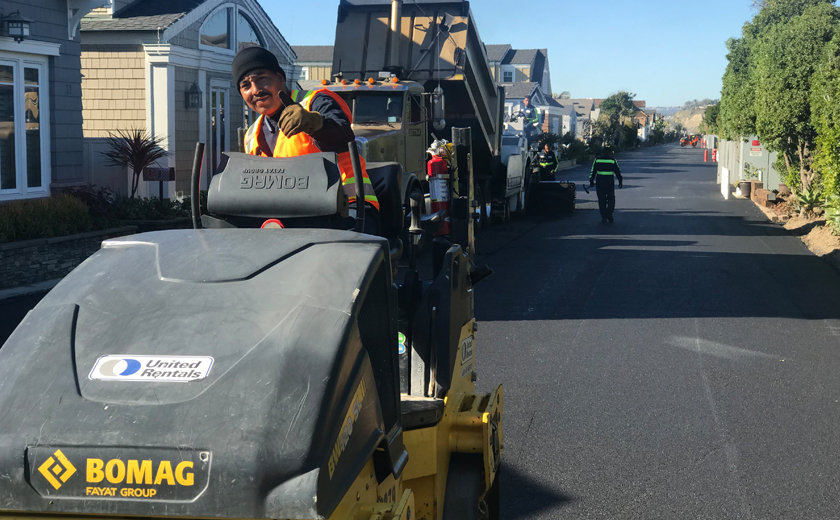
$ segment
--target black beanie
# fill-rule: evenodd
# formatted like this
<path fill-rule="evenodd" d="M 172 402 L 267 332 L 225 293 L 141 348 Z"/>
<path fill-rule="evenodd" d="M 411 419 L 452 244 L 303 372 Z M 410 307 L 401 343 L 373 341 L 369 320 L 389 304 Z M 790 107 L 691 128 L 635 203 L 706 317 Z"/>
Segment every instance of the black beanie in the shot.
<path fill-rule="evenodd" d="M 256 46 L 251 46 L 243 49 L 236 54 L 232 63 L 232 73 L 237 85 L 244 76 L 252 70 L 263 69 L 278 72 L 285 78 L 286 76 L 285 72 L 279 64 L 275 55 L 268 50 L 264 48 Z"/>

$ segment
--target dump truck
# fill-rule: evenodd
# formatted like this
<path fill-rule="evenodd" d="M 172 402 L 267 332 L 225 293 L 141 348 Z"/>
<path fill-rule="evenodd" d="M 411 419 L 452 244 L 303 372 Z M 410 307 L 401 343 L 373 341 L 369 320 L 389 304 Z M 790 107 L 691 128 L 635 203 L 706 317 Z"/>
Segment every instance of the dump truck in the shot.
<path fill-rule="evenodd" d="M 331 80 L 301 81 L 301 87 L 307 90 L 326 88 L 343 96 L 353 112 L 354 126 L 359 149 L 366 161 L 392 161 L 401 163 L 405 170 L 403 185 L 407 210 L 409 193 L 422 189 L 427 192 L 427 151 L 437 136 L 448 136 L 454 126 L 472 128 L 475 181 L 476 224 L 479 228 L 492 218 L 502 221 L 525 210 L 531 181 L 538 172 L 535 154 L 515 132 L 504 132 L 504 88 L 496 86 L 468 0 L 405 2 L 398 0 L 341 0 L 338 11 Z"/>

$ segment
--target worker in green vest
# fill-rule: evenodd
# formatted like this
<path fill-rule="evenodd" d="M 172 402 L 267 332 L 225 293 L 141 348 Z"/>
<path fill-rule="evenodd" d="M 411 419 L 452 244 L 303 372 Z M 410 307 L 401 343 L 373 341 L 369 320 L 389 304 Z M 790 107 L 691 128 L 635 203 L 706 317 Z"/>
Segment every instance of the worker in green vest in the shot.
<path fill-rule="evenodd" d="M 559 164 L 556 154 L 551 148 L 549 144 L 545 142 L 544 146 L 544 150 L 540 152 L 539 156 L 540 174 L 540 180 L 553 180 Z"/>
<path fill-rule="evenodd" d="M 615 206 L 615 179 L 617 178 L 619 188 L 623 188 L 623 179 L 621 175 L 621 170 L 613 155 L 613 150 L 609 147 L 604 147 L 602 153 L 598 155 L 593 163 L 589 180 L 590 187 L 595 186 L 596 187 L 601 217 L 601 222 L 613 222 L 613 214 Z"/>
<path fill-rule="evenodd" d="M 530 98 L 526 96 L 523 100 L 523 107 L 522 111 L 523 117 L 523 129 L 528 146 L 533 138 L 540 134 L 540 115 L 539 111 L 536 107 L 532 106 Z"/>

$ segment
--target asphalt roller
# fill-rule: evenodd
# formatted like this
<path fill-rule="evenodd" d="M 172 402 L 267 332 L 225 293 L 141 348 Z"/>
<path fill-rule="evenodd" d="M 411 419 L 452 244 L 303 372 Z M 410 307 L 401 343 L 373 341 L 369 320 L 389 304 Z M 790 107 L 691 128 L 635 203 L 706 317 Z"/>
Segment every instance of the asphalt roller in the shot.
<path fill-rule="evenodd" d="M 227 153 L 222 171 L 210 181 L 207 214 L 195 218 L 195 229 L 154 232 L 111 239 L 56 286 L 25 318 L 0 351 L 0 517 L 36 520 L 103 517 L 281 519 L 448 519 L 499 518 L 499 463 L 503 449 L 503 387 L 476 393 L 476 324 L 473 313 L 474 287 L 491 271 L 472 262 L 471 194 L 452 199 L 452 237 L 434 239 L 428 266 L 418 266 L 417 244 L 442 221 L 439 213 L 420 218 L 419 199 L 412 199 L 411 243 L 403 245 L 398 238 L 404 224 L 399 163 L 367 164 L 381 204 L 382 238 L 363 234 L 343 191 L 334 154 L 316 154 L 290 159 L 274 159 Z M 458 194 L 470 194 L 469 130 L 455 129 Z M 193 201 L 197 201 L 198 167 L 193 170 Z"/>

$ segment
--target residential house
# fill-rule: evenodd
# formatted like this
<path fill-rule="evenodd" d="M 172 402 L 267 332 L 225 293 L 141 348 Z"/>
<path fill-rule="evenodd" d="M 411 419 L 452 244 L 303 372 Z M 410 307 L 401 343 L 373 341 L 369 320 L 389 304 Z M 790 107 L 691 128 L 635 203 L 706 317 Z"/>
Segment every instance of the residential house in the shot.
<path fill-rule="evenodd" d="M 488 63 L 491 69 L 494 80 L 498 83 L 502 83 L 501 70 L 501 66 L 505 57 L 511 49 L 511 44 L 502 44 L 500 45 L 485 45 L 485 50 L 487 55 Z"/>
<path fill-rule="evenodd" d="M 98 4 L 94 0 L 42 0 L 36 1 L 3 0 L 0 4 L 0 16 L 7 17 L 15 13 L 30 20 L 27 35 L 17 42 L 4 24 L 0 33 L 0 202 L 18 199 L 45 197 L 54 190 L 82 184 L 83 142 L 81 90 L 79 19 Z"/>
<path fill-rule="evenodd" d="M 577 136 L 577 113 L 574 106 L 570 103 L 566 103 L 561 99 L 547 98 L 547 107 L 544 107 L 545 113 L 545 120 L 543 126 L 543 131 L 563 135 L 571 132 L 573 136 Z"/>
<path fill-rule="evenodd" d="M 501 45 L 485 45 L 489 65 L 497 83 L 539 83 L 542 93 L 551 98 L 551 87 L 550 72 L 547 49 L 536 49 L 520 50 L 514 49 L 508 44 Z"/>
<path fill-rule="evenodd" d="M 170 155 L 157 166 L 174 169 L 174 182 L 165 182 L 164 196 L 175 197 L 187 194 L 196 142 L 206 142 L 201 181 L 205 188 L 218 169 L 222 152 L 239 148 L 238 129 L 247 127 L 256 117 L 245 105 L 231 76 L 231 63 L 237 51 L 250 45 L 260 45 L 272 51 L 287 72 L 289 82 L 297 81 L 294 52 L 256 0 L 111 0 L 109 5 L 83 18 L 81 24 L 82 97 L 87 175 L 90 181 L 126 193 L 132 173 L 104 168 L 100 152 L 106 149 L 104 139 L 116 129 L 144 129 L 163 139 L 162 146 Z M 138 192 L 141 196 L 158 195 L 158 182 L 142 182 Z"/>
<path fill-rule="evenodd" d="M 572 106 L 575 112 L 574 134 L 578 139 L 585 140 L 588 138 L 588 129 L 592 121 L 597 120 L 599 112 L 595 108 L 596 101 L 599 105 L 602 100 L 573 98 L 568 98 L 557 100 L 564 106 Z"/>
<path fill-rule="evenodd" d="M 299 81 L 312 80 L 331 80 L 333 53 L 333 46 L 325 46 L 293 46 L 293 50 L 297 57 L 295 64 L 299 69 Z"/>

